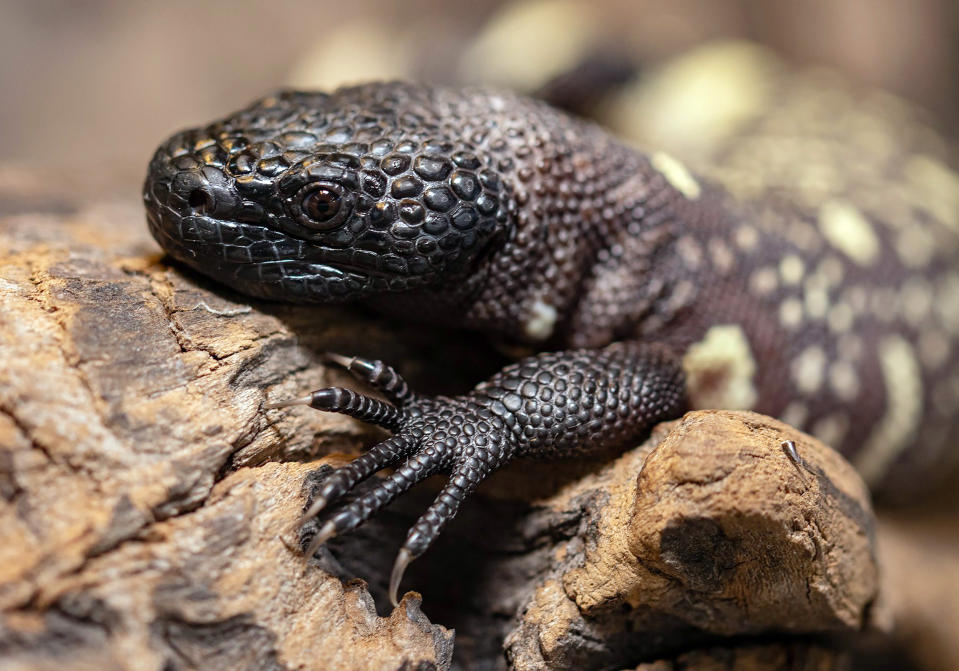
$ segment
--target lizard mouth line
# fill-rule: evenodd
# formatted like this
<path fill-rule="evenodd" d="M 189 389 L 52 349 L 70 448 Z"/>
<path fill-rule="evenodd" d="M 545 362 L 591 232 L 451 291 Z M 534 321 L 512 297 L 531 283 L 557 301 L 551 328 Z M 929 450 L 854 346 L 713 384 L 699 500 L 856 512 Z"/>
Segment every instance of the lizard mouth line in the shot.
<path fill-rule="evenodd" d="M 237 266 L 287 267 L 305 263 L 325 274 L 351 275 L 358 279 L 379 278 L 387 279 L 394 276 L 388 272 L 366 267 L 335 257 L 344 255 L 348 250 L 322 246 L 259 223 L 219 218 L 205 214 L 182 215 L 167 205 L 162 205 L 165 213 L 150 208 L 147 214 L 148 224 L 155 236 L 160 236 L 169 241 L 178 252 L 173 255 L 190 264 L 203 258 L 215 259 Z"/>

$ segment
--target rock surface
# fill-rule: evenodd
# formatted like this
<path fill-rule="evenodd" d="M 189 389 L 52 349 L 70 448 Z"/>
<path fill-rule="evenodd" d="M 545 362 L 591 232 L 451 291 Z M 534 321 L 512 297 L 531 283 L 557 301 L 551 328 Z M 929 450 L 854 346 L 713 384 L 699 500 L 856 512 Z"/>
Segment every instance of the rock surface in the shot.
<path fill-rule="evenodd" d="M 826 447 L 778 422 L 754 414 L 699 412 L 658 428 L 647 443 L 624 454 L 556 464 L 520 462 L 493 477 L 429 553 L 414 563 L 403 586 L 422 590 L 425 616 L 414 593 L 391 613 L 384 601 L 386 576 L 406 530 L 431 497 L 429 482 L 357 531 L 332 542 L 307 564 L 296 550 L 291 524 L 306 501 L 310 482 L 382 435 L 345 417 L 298 409 L 263 411 L 262 402 L 349 380 L 322 365 L 322 352 L 330 350 L 388 359 L 423 391 L 455 393 L 501 365 L 503 359 L 479 340 L 462 335 L 390 323 L 354 310 L 297 308 L 253 303 L 166 264 L 144 230 L 139 203 L 85 204 L 44 198 L 41 184 L 19 175 L 5 184 L 0 173 L 0 529 L 0 668 L 135 669 L 224 668 L 499 669 L 508 662 L 517 669 L 662 668 L 766 668 L 761 666 L 714 666 L 712 650 L 726 650 L 724 659 L 809 659 L 805 668 L 828 668 L 834 652 L 806 640 L 808 634 L 851 635 L 865 626 L 878 587 L 871 512 L 864 487 L 850 467 Z M 751 636 L 764 636 L 763 653 L 740 647 Z M 783 440 L 795 440 L 801 461 L 792 461 L 782 447 Z"/>

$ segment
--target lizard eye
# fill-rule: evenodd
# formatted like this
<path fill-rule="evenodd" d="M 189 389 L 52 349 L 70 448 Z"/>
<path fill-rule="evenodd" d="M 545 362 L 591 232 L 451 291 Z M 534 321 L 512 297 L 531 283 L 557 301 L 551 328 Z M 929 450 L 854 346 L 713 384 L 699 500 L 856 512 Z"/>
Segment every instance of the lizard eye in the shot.
<path fill-rule="evenodd" d="M 298 204 L 296 208 L 298 218 L 303 225 L 313 229 L 326 230 L 334 228 L 343 222 L 349 216 L 351 209 L 350 199 L 344 192 L 341 186 L 334 183 L 320 183 L 306 186 L 298 194 Z"/>

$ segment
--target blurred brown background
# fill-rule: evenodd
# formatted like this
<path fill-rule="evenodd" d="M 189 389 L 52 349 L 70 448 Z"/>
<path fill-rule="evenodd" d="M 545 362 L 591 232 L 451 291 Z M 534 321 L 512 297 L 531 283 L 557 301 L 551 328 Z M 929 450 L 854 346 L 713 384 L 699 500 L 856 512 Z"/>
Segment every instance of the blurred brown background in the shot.
<path fill-rule="evenodd" d="M 117 0 L 0 0 L 0 84 L 5 100 L 0 109 L 0 162 L 36 165 L 68 182 L 103 193 L 127 193 L 137 188 L 152 148 L 171 130 L 211 119 L 283 84 L 325 86 L 350 78 L 402 75 L 442 82 L 475 79 L 477 51 L 470 52 L 477 38 L 511 8 L 504 2 L 445 3 L 437 0 L 373 1 L 302 0 L 270 3 L 174 0 L 152 3 Z M 928 108 L 940 125 L 953 134 L 959 124 L 956 77 L 959 72 L 959 2 L 950 0 L 604 0 L 580 4 L 596 20 L 592 31 L 644 62 L 655 62 L 709 39 L 727 36 L 743 37 L 770 45 L 796 62 L 836 67 L 859 79 L 905 96 Z M 548 58 L 563 51 L 571 39 L 561 26 L 529 31 L 530 50 Z"/>

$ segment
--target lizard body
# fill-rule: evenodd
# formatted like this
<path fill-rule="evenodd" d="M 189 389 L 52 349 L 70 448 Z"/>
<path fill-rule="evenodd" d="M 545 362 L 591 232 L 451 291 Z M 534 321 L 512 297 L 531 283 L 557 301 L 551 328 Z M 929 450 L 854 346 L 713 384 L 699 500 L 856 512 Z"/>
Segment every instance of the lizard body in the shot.
<path fill-rule="evenodd" d="M 464 397 L 427 399 L 412 393 L 397 373 L 381 362 L 339 359 L 351 372 L 384 391 L 392 406 L 343 390 L 320 390 L 299 402 L 372 420 L 394 431 L 393 437 L 329 478 L 307 515 L 311 516 L 379 468 L 403 463 L 381 486 L 330 516 L 315 543 L 354 527 L 416 482 L 439 470 L 451 471 L 450 482 L 409 535 L 394 572 L 393 593 L 406 563 L 423 552 L 479 480 L 515 455 L 562 456 L 592 446 L 628 445 L 657 421 L 679 415 L 687 401 L 694 406 L 747 408 L 780 417 L 822 438 L 851 458 L 877 491 L 919 489 L 954 460 L 959 398 L 959 210 L 932 217 L 930 204 L 901 197 L 902 210 L 882 220 L 838 197 L 810 207 L 781 191 L 736 195 L 696 176 L 666 153 L 640 154 L 600 129 L 538 102 L 501 92 L 390 83 L 344 88 L 330 94 L 287 91 L 268 97 L 220 121 L 175 135 L 157 150 L 143 191 L 152 234 L 173 257 L 248 295 L 300 303 L 361 301 L 394 316 L 479 330 L 550 353 L 524 359 Z M 928 159 L 916 158 L 916 170 L 952 172 Z M 923 459 L 902 458 L 920 449 Z"/>

